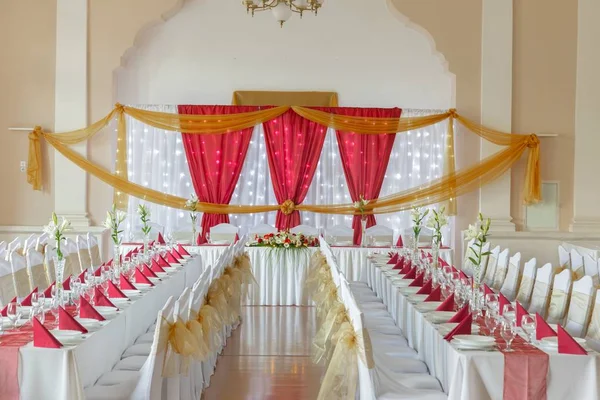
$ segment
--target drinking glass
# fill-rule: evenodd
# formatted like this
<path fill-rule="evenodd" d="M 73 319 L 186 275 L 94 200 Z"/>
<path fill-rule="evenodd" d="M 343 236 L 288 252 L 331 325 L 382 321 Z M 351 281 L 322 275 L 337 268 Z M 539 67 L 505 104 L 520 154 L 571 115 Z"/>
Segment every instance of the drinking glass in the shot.
<path fill-rule="evenodd" d="M 503 307 L 502 314 L 504 318 L 509 320 L 514 323 L 516 320 L 516 313 L 515 308 L 513 305 L 509 304 L 505 304 Z"/>
<path fill-rule="evenodd" d="M 38 306 L 37 307 L 33 307 L 31 313 L 31 320 L 33 324 L 33 318 L 37 318 L 39 322 L 43 325 L 45 321 L 45 313 L 42 307 Z"/>
<path fill-rule="evenodd" d="M 491 335 L 493 335 L 498 325 L 498 320 L 497 322 L 496 316 L 492 311 L 488 310 L 485 314 L 485 324 L 489 331 Z"/>
<path fill-rule="evenodd" d="M 515 335 L 515 326 L 514 322 L 508 319 L 503 318 L 500 327 L 500 331 L 501 337 L 505 340 L 506 344 L 505 352 L 510 352 L 515 351 L 510 347 Z"/>
<path fill-rule="evenodd" d="M 485 303 L 487 307 L 489 303 L 497 303 L 498 301 L 498 297 L 496 294 L 492 293 L 489 293 L 485 295 Z"/>
<path fill-rule="evenodd" d="M 35 308 L 39 306 L 39 298 L 40 292 L 35 292 L 31 294 L 31 304 L 33 308 Z M 43 294 L 42 292 L 41 294 Z"/>
<path fill-rule="evenodd" d="M 54 297 L 51 302 L 51 306 L 50 310 L 54 318 L 54 320 L 58 326 L 58 318 L 60 302 L 58 298 Z"/>
<path fill-rule="evenodd" d="M 55 284 L 53 285 L 52 286 L 51 293 L 51 297 L 54 298 L 58 297 L 57 296 L 57 285 Z"/>
<path fill-rule="evenodd" d="M 21 314 L 21 306 L 16 302 L 12 302 L 8 304 L 7 311 L 7 316 L 16 330 L 17 327 L 17 322 L 20 318 Z"/>
<path fill-rule="evenodd" d="M 102 274 L 101 286 L 106 297 L 107 295 L 108 297 L 108 292 L 110 277 L 108 272 Z"/>
<path fill-rule="evenodd" d="M 529 340 L 529 342 L 533 344 L 535 332 L 536 332 L 536 321 L 534 317 L 528 314 L 523 316 L 522 315 L 521 326 L 523 330 L 527 335 Z"/>

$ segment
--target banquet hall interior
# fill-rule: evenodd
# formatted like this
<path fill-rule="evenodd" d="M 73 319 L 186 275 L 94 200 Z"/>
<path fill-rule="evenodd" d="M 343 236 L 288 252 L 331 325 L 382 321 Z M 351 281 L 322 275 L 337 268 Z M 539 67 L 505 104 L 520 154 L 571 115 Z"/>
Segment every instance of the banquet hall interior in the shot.
<path fill-rule="evenodd" d="M 460 399 L 600 399 L 600 182 L 597 174 L 600 116 L 600 1 L 589 0 L 0 0 L 0 30 L 3 56 L 0 65 L 0 185 L 5 188 L 0 203 L 0 399 L 204 399 L 245 400 L 268 399 Z"/>

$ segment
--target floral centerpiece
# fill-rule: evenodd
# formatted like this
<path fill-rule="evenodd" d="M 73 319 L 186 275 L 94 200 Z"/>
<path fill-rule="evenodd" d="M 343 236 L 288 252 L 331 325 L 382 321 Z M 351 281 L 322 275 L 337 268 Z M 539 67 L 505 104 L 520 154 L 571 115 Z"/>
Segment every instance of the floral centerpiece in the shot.
<path fill-rule="evenodd" d="M 192 225 L 192 245 L 196 245 L 196 241 L 197 213 L 197 209 L 199 202 L 198 198 L 197 198 L 196 194 L 192 193 L 187 201 L 184 207 L 190 211 L 190 218 Z"/>
<path fill-rule="evenodd" d="M 365 199 L 361 194 L 358 201 L 354 202 L 354 207 L 357 212 L 361 214 L 361 246 L 364 247 L 366 246 L 366 234 L 367 216 L 365 213 L 365 209 L 367 205 L 368 205 L 370 201 Z"/>
<path fill-rule="evenodd" d="M 121 236 L 122 231 L 120 226 L 127 216 L 125 212 L 116 209 L 116 205 L 114 203 L 110 211 L 107 211 L 107 215 L 105 220 L 103 224 L 106 228 L 110 230 L 111 234 L 111 238 L 113 242 L 114 246 L 114 252 L 113 267 L 117 270 L 120 266 L 120 247 L 122 239 Z"/>
<path fill-rule="evenodd" d="M 61 250 L 61 244 L 65 237 L 64 235 L 66 231 L 71 230 L 71 223 L 63 217 L 59 220 L 55 212 L 53 211 L 49 224 L 44 227 L 43 231 L 56 241 L 56 258 L 54 259 L 56 278 L 57 297 L 62 302 L 62 287 L 65 262 L 64 255 Z"/>
<path fill-rule="evenodd" d="M 150 231 L 151 231 L 150 220 L 151 213 L 149 209 L 146 205 L 140 204 L 138 206 L 137 212 L 140 218 L 142 225 L 142 232 L 144 236 L 143 240 L 144 244 L 144 253 L 147 254 Z"/>
<path fill-rule="evenodd" d="M 295 249 L 301 249 L 311 247 L 319 247 L 319 241 L 317 237 L 313 236 L 309 236 L 299 233 L 298 234 L 285 231 L 276 233 L 271 233 L 263 235 L 255 235 L 253 239 L 246 245 L 254 247 L 267 247 L 272 248 Z"/>
<path fill-rule="evenodd" d="M 414 207 L 412 210 L 411 215 L 413 226 L 414 248 L 415 252 L 418 248 L 419 238 L 421 232 L 423 221 L 429 213 L 429 209 L 425 209 L 423 212 L 423 209 L 419 207 Z"/>
<path fill-rule="evenodd" d="M 487 256 L 492 253 L 490 251 L 484 252 L 483 249 L 489 235 L 489 231 L 491 224 L 491 218 L 484 218 L 480 212 L 477 221 L 475 225 L 470 225 L 465 235 L 465 240 L 469 241 L 473 240 L 473 243 L 467 251 L 467 256 L 473 267 L 472 291 L 471 302 L 471 307 L 475 314 L 478 315 L 483 306 L 483 294 L 480 287 L 481 281 L 481 269 L 483 257 Z"/>
<path fill-rule="evenodd" d="M 439 254 L 439 250 L 442 245 L 442 235 L 441 231 L 444 226 L 448 225 L 448 219 L 445 213 L 445 207 L 442 207 L 438 210 L 433 209 L 427 222 L 427 227 L 433 230 L 432 243 L 432 254 L 434 267 L 437 267 Z"/>

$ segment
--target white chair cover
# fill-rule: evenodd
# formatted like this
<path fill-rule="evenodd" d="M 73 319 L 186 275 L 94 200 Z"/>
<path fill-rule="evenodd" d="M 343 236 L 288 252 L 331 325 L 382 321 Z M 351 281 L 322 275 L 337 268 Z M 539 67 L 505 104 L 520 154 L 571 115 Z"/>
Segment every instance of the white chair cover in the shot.
<path fill-rule="evenodd" d="M 505 249 L 499 254 L 495 272 L 494 279 L 492 286 L 495 290 L 500 290 L 504 282 L 506 275 L 508 271 L 509 255 L 509 248 Z"/>
<path fill-rule="evenodd" d="M 36 251 L 34 248 L 30 248 L 26 254 L 27 267 L 32 287 L 36 287 L 40 290 L 45 290 L 49 285 L 44 265 L 44 255 L 40 252 Z"/>
<path fill-rule="evenodd" d="M 559 265 L 561 269 L 565 268 L 570 269 L 571 267 L 570 253 L 561 245 L 558 246 L 559 260 Z"/>
<path fill-rule="evenodd" d="M 0 297 L 3 306 L 5 305 L 16 296 L 16 292 L 13 277 L 11 264 L 7 261 L 3 259 L 0 259 Z"/>
<path fill-rule="evenodd" d="M 367 243 L 371 245 L 378 246 L 391 246 L 393 243 L 394 230 L 390 228 L 382 225 L 374 225 L 373 227 L 367 228 L 365 232 L 367 236 Z"/>
<path fill-rule="evenodd" d="M 93 267 L 97 267 L 101 265 L 102 261 L 99 248 L 98 240 L 95 236 L 88 232 L 87 236 L 87 240 L 89 248 L 91 261 Z"/>
<path fill-rule="evenodd" d="M 591 276 L 585 276 L 582 278 L 574 282 L 565 325 L 565 329 L 572 335 L 576 337 L 584 337 L 591 317 L 595 290 Z"/>
<path fill-rule="evenodd" d="M 277 229 L 274 227 L 270 225 L 266 224 L 260 224 L 258 225 L 253 227 L 249 229 L 248 235 L 252 237 L 255 235 L 263 235 L 271 233 L 277 233 Z"/>
<path fill-rule="evenodd" d="M 541 268 L 537 270 L 535 281 L 531 298 L 531 303 L 528 311 L 533 314 L 537 312 L 543 317 L 546 317 L 552 283 L 554 275 L 552 264 L 548 263 Z"/>
<path fill-rule="evenodd" d="M 26 296 L 33 290 L 29 275 L 27 269 L 26 258 L 14 251 L 10 256 L 11 266 L 13 274 L 13 279 L 15 287 L 15 292 L 17 293 L 17 297 L 22 298 Z"/>
<path fill-rule="evenodd" d="M 17 251 L 21 249 L 23 245 L 22 240 L 19 236 L 9 243 L 7 247 L 6 260 L 9 260 L 9 258 L 12 252 Z"/>
<path fill-rule="evenodd" d="M 91 257 L 87 237 L 79 235 L 76 238 L 76 243 L 78 250 L 78 255 L 80 267 L 82 271 L 87 269 L 91 267 L 92 265 Z"/>
<path fill-rule="evenodd" d="M 521 263 L 521 253 L 517 253 L 509 259 L 509 265 L 506 277 L 500 291 L 503 294 L 511 301 L 514 301 L 517 295 L 518 288 L 521 275 L 522 275 L 523 267 Z"/>
<path fill-rule="evenodd" d="M 295 227 L 290 229 L 291 234 L 292 233 L 299 234 L 303 234 L 307 236 L 318 236 L 319 234 L 319 230 L 315 227 L 314 227 L 307 225 L 299 225 Z"/>
<path fill-rule="evenodd" d="M 336 225 L 331 228 L 327 229 L 326 234 L 326 238 L 328 243 L 335 245 L 353 245 L 353 239 L 354 231 L 352 228 L 342 225 Z"/>
<path fill-rule="evenodd" d="M 548 313 L 547 319 L 549 323 L 562 324 L 567 310 L 571 288 L 572 280 L 572 275 L 570 270 L 566 269 L 554 277 L 554 280 Z"/>
<path fill-rule="evenodd" d="M 536 258 L 532 258 L 532 259 L 525 263 L 521 280 L 518 291 L 516 300 L 525 308 L 529 307 L 530 302 L 533 289 L 535 281 L 537 269 L 536 266 L 537 261 Z"/>
<path fill-rule="evenodd" d="M 237 234 L 239 230 L 239 228 L 233 225 L 223 223 L 210 228 L 210 242 L 213 243 L 229 244 L 234 243 Z"/>
<path fill-rule="evenodd" d="M 498 258 L 500 251 L 500 246 L 497 246 L 491 250 L 491 254 L 488 257 L 488 261 L 486 266 L 484 278 L 484 282 L 489 286 L 493 286 L 493 283 L 497 265 Z"/>
<path fill-rule="evenodd" d="M 46 244 L 47 244 L 49 236 L 48 234 L 44 232 L 37 238 L 35 249 L 39 252 L 43 252 L 43 249 Z"/>
<path fill-rule="evenodd" d="M 600 286 L 600 281 L 598 267 L 598 260 L 593 258 L 591 255 L 587 254 L 584 257 L 584 265 L 585 275 L 591 277 L 593 282 L 594 286 Z"/>

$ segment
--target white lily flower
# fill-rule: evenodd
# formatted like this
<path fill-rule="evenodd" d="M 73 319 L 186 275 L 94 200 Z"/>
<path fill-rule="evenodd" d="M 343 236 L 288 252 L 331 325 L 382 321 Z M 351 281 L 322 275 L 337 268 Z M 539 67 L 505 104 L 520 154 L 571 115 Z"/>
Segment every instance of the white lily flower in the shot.
<path fill-rule="evenodd" d="M 469 227 L 465 233 L 465 240 L 469 241 L 475 239 L 479 236 L 479 232 L 478 228 L 474 225 L 470 224 Z"/>

